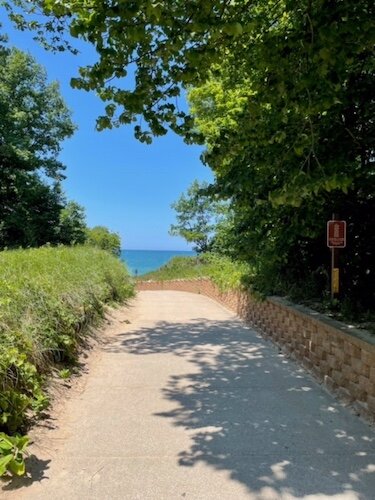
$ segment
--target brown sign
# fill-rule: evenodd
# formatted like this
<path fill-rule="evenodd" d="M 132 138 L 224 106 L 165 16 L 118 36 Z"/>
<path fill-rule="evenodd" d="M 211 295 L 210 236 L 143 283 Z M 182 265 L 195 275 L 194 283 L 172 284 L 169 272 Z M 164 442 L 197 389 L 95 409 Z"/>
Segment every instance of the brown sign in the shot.
<path fill-rule="evenodd" d="M 331 220 L 327 222 L 327 246 L 330 248 L 346 248 L 346 221 Z"/>

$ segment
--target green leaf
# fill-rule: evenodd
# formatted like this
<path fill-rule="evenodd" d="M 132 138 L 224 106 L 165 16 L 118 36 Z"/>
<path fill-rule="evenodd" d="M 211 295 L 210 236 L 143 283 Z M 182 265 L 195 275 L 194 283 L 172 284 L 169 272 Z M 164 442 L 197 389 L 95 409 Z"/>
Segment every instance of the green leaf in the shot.
<path fill-rule="evenodd" d="M 5 456 L 0 458 L 0 476 L 2 476 L 7 472 L 9 463 L 13 460 L 13 456 L 11 455 L 7 455 Z"/>
<path fill-rule="evenodd" d="M 9 462 L 8 467 L 8 468 L 12 474 L 19 476 L 21 476 L 25 474 L 25 463 L 23 459 L 22 458 L 20 459 L 14 459 Z"/>
<path fill-rule="evenodd" d="M 20 452 L 24 452 L 30 441 L 30 438 L 27 436 L 23 436 L 19 438 L 17 442 L 17 447 Z"/>
<path fill-rule="evenodd" d="M 224 33 L 231 36 L 237 36 L 242 34 L 243 32 L 243 28 L 241 24 L 242 23 L 236 22 L 232 23 L 231 23 L 224 25 L 222 29 L 223 29 Z"/>

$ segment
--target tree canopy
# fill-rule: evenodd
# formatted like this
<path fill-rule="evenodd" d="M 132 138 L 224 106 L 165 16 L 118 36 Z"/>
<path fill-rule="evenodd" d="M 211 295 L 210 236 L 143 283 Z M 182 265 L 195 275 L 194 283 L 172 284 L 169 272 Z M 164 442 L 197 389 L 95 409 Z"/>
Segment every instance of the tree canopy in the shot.
<path fill-rule="evenodd" d="M 285 293 L 294 288 L 312 295 L 321 295 L 329 286 L 329 256 L 325 241 L 325 224 L 334 212 L 348 221 L 348 247 L 341 256 L 343 294 L 355 309 L 358 302 L 370 308 L 375 292 L 372 277 L 375 270 L 374 240 L 364 236 L 364 228 L 368 228 L 374 211 L 375 173 L 374 167 L 375 123 L 373 36 L 367 16 L 373 14 L 373 4 L 341 2 L 298 2 L 269 30 L 248 45 L 246 57 L 242 47 L 234 47 L 223 61 L 211 69 L 208 81 L 190 91 L 189 97 L 196 126 L 208 145 L 202 159 L 215 171 L 217 193 L 230 201 L 234 217 L 226 235 L 234 246 L 237 255 L 251 262 L 257 270 L 253 285 L 268 293 Z"/>
<path fill-rule="evenodd" d="M 58 238 L 60 243 L 68 245 L 77 244 L 83 244 L 86 240 L 86 229 L 87 231 L 85 211 L 84 208 L 74 201 L 69 201 L 60 212 L 58 231 Z"/>
<path fill-rule="evenodd" d="M 220 61 L 222 51 L 238 36 L 249 30 L 248 22 L 253 18 L 253 3 L 247 0 L 229 2 L 225 0 L 165 1 L 142 0 L 137 2 L 96 2 L 90 5 L 84 0 L 71 1 L 65 0 L 26 1 L 20 0 L 10 2 L 2 1 L 8 8 L 14 21 L 23 29 L 29 24 L 46 44 L 57 50 L 63 50 L 67 45 L 66 31 L 73 37 L 86 40 L 94 46 L 99 60 L 90 66 L 81 68 L 79 77 L 72 80 L 74 86 L 88 90 L 95 90 L 108 103 L 106 115 L 98 120 L 99 129 L 125 123 L 130 123 L 141 114 L 154 135 L 165 134 L 167 124 L 177 131 L 190 132 L 190 122 L 185 113 L 178 108 L 175 101 L 184 86 L 203 82 L 213 61 Z M 148 141 L 151 136 L 137 128 L 136 133 L 143 140 Z M 40 16 L 41 12 L 47 16 L 44 22 Z M 22 7 L 21 13 L 14 5 Z M 32 16 L 25 15 L 28 11 Z"/>
<path fill-rule="evenodd" d="M 75 127 L 72 122 L 70 112 L 66 106 L 60 94 L 59 87 L 56 82 L 48 83 L 45 71 L 30 55 L 17 49 L 5 49 L 0 52 L 0 160 L 2 166 L 6 167 L 11 165 L 26 171 L 39 171 L 43 170 L 45 174 L 55 179 L 59 178 L 64 167 L 58 159 L 62 141 L 73 134 Z"/>
<path fill-rule="evenodd" d="M 16 49 L 8 49 L 5 44 L 0 47 L 0 248 L 40 246 L 47 243 L 72 245 L 89 242 L 118 254 L 120 247 L 119 237 L 103 226 L 87 230 L 84 208 L 74 201 L 67 201 L 62 191 L 61 182 L 65 166 L 60 162 L 58 157 L 63 140 L 71 136 L 75 129 L 70 113 L 60 94 L 58 83 L 48 83 L 45 71 L 30 55 Z"/>
<path fill-rule="evenodd" d="M 217 200 L 210 196 L 208 184 L 204 182 L 199 183 L 196 179 L 188 189 L 186 194 L 183 193 L 180 197 L 172 206 L 176 213 L 176 224 L 172 224 L 170 230 L 171 235 L 183 237 L 186 241 L 195 245 L 194 249 L 199 253 L 211 251 L 217 226 L 225 211 L 225 204 Z"/>
<path fill-rule="evenodd" d="M 31 56 L 17 49 L 9 49 L 4 45 L 0 52 L 0 247 L 37 246 L 47 243 L 57 243 L 59 235 L 60 212 L 66 203 L 60 184 L 64 167 L 58 159 L 62 141 L 72 135 L 75 128 L 71 120 L 70 113 L 61 97 L 57 83 L 48 83 L 45 71 Z"/>
<path fill-rule="evenodd" d="M 64 201 L 59 184 L 50 186 L 43 182 L 37 174 L 19 170 L 15 167 L 2 167 L 0 169 L 0 249 L 4 248 L 38 246 L 48 243 L 56 243 L 58 239 L 60 212 L 64 205 Z"/>
<path fill-rule="evenodd" d="M 235 58 L 234 71 L 247 64 L 265 75 L 264 87 L 275 88 L 282 96 L 289 92 L 292 81 L 298 95 L 300 91 L 304 101 L 310 101 L 305 90 L 311 85 L 323 91 L 327 105 L 340 97 L 340 86 L 334 74 L 336 68 L 354 64 L 366 58 L 373 46 L 372 20 L 374 12 L 373 2 L 362 0 L 357 2 L 324 0 L 237 0 L 229 2 L 225 0 L 200 0 L 188 1 L 178 0 L 126 2 L 114 1 L 89 4 L 84 0 L 51 0 L 33 1 L 17 0 L 11 3 L 4 1 L 13 12 L 13 18 L 23 28 L 28 20 L 33 29 L 46 34 L 45 41 L 56 49 L 63 49 L 67 31 L 74 37 L 86 40 L 94 46 L 98 55 L 97 63 L 81 69 L 79 78 L 72 80 L 75 86 L 89 90 L 96 90 L 108 103 L 107 116 L 98 121 L 101 128 L 118 123 L 129 123 L 141 114 L 155 135 L 166 133 L 165 124 L 181 132 L 179 125 L 191 125 L 184 113 L 178 109 L 175 100 L 183 88 L 190 85 L 197 86 L 206 80 L 211 69 L 232 54 Z M 39 16 L 22 18 L 20 12 L 14 10 L 14 4 L 33 14 L 43 12 L 47 17 L 44 23 Z M 306 67 L 310 67 L 310 75 L 306 75 Z M 321 87 L 322 77 L 326 85 Z M 284 87 L 280 86 L 281 75 Z M 186 133 L 192 129 L 184 127 Z"/>

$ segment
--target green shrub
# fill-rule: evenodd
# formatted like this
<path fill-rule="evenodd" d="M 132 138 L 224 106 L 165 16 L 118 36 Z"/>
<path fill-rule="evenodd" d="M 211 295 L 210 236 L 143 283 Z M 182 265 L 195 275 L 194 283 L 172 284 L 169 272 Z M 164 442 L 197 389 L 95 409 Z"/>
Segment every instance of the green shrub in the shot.
<path fill-rule="evenodd" d="M 94 226 L 96 227 L 86 229 L 86 244 L 94 246 L 110 252 L 114 255 L 120 256 L 121 250 L 121 240 L 120 236 L 116 233 L 110 231 L 107 227 L 103 226 Z"/>
<path fill-rule="evenodd" d="M 25 465 L 24 456 L 27 455 L 27 447 L 29 443 L 29 438 L 26 436 L 21 436 L 17 435 L 13 436 L 9 436 L 4 433 L 0 433 L 0 477 L 9 474 L 20 476 L 25 475 Z"/>
<path fill-rule="evenodd" d="M 79 345 L 87 333 L 87 326 L 95 324 L 103 316 L 105 304 L 123 301 L 134 293 L 126 268 L 119 260 L 104 250 L 83 246 L 81 247 L 65 247 L 7 251 L 0 252 L 0 429 L 11 433 L 24 428 L 29 415 L 44 409 L 48 402 L 42 388 L 44 379 L 54 363 L 69 365 L 75 361 Z"/>
<path fill-rule="evenodd" d="M 209 278 L 219 286 L 223 290 L 234 289 L 242 286 L 247 277 L 252 275 L 252 270 L 247 264 L 234 261 L 228 257 L 221 256 L 212 253 L 208 253 L 193 257 L 176 257 L 172 259 L 165 265 L 155 271 L 142 276 L 138 279 L 143 280 L 163 280 L 201 278 Z"/>

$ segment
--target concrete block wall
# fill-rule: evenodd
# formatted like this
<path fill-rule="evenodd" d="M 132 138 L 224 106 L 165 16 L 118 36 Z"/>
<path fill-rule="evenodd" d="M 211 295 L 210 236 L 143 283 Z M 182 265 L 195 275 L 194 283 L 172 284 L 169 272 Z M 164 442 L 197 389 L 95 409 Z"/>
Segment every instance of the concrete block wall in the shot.
<path fill-rule="evenodd" d="M 249 292 L 235 291 L 222 292 L 214 283 L 207 279 L 195 279 L 193 280 L 147 281 L 137 283 L 137 290 L 171 290 L 191 292 L 205 295 L 217 301 L 231 310 L 266 337 L 272 340 L 285 352 L 299 362 L 330 390 L 334 392 L 344 401 L 353 405 L 356 411 L 367 418 L 375 419 L 375 336 L 343 324 L 302 306 L 296 305 L 277 297 L 270 297 L 263 301 L 256 300 Z"/>

